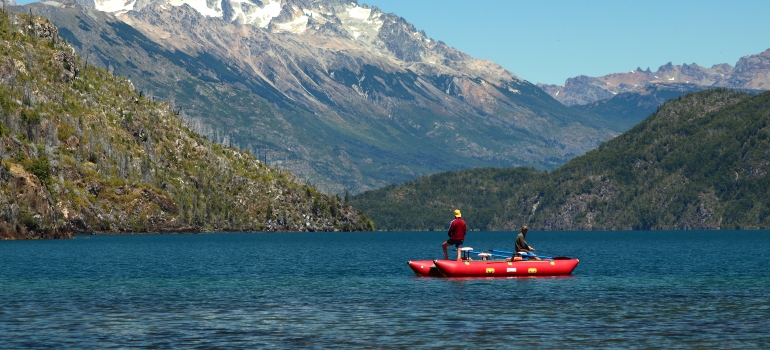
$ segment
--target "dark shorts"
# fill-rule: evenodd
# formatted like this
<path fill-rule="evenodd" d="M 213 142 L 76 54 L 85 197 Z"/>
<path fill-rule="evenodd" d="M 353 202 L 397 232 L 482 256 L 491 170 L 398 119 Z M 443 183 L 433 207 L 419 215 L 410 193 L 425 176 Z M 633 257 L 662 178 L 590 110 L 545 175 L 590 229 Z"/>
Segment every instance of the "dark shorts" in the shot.
<path fill-rule="evenodd" d="M 464 240 L 454 240 L 450 238 L 446 242 L 450 245 L 455 245 L 456 248 L 458 248 L 463 244 Z"/>

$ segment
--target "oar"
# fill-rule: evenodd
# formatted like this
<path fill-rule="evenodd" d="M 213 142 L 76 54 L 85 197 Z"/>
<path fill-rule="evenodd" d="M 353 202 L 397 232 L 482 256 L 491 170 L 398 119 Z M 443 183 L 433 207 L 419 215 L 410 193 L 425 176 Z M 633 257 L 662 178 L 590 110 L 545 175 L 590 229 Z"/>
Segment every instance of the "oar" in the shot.
<path fill-rule="evenodd" d="M 550 254 L 553 257 L 550 257 L 550 259 L 559 260 L 566 260 L 573 259 L 573 258 L 565 256 L 562 256 Z M 544 256 L 539 256 L 542 257 Z"/>

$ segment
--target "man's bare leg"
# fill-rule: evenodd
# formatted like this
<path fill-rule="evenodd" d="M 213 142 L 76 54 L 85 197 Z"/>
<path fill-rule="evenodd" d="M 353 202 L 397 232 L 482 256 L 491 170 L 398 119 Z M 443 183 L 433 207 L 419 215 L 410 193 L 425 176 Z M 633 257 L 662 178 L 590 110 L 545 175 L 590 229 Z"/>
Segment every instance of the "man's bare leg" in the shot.
<path fill-rule="evenodd" d="M 448 255 L 447 248 L 449 245 L 446 241 L 442 243 L 442 247 L 445 258 L 445 260 L 448 260 Z"/>

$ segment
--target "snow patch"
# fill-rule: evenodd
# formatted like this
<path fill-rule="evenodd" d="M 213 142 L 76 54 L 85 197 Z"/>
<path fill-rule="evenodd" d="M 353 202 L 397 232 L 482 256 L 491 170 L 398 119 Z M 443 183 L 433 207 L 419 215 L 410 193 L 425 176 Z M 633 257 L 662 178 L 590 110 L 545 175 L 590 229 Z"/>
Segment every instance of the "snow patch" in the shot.
<path fill-rule="evenodd" d="M 357 27 L 351 27 L 353 26 L 349 27 L 348 28 L 349 32 L 352 34 L 355 39 L 356 39 L 362 34 L 358 29 Z"/>
<path fill-rule="evenodd" d="M 95 3 L 95 9 L 105 12 L 121 14 L 134 9 L 134 6 L 136 2 L 135 0 L 128 0 L 130 1 L 122 0 L 101 0 L 103 1 L 96 0 Z"/>
<path fill-rule="evenodd" d="M 281 23 L 276 25 L 277 28 L 283 31 L 299 34 L 306 30 L 309 17 L 303 15 L 289 22 Z"/>
<path fill-rule="evenodd" d="M 348 9 L 348 15 L 352 18 L 354 18 L 362 20 L 367 20 L 369 17 L 371 13 L 371 9 L 365 9 L 361 7 L 355 7 Z"/>
<path fill-rule="evenodd" d="M 251 24 L 263 28 L 267 27 L 274 18 L 280 15 L 282 8 L 280 0 L 267 0 L 262 7 L 255 6 L 250 0 L 231 0 L 235 11 L 233 18 L 243 17 L 245 23 Z M 253 9 L 248 13 L 244 12 L 241 4 L 245 4 L 244 3 L 248 5 L 248 8 Z"/>

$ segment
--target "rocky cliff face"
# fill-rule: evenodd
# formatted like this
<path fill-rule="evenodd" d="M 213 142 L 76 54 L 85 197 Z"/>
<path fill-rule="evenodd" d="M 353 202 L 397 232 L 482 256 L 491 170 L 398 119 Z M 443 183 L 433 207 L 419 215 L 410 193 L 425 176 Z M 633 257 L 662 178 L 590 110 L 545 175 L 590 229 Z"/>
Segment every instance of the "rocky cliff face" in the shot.
<path fill-rule="evenodd" d="M 564 86 L 541 84 L 537 85 L 550 95 L 567 106 L 584 105 L 603 100 L 609 99 L 618 94 L 643 92 L 651 86 L 659 86 L 663 89 L 674 90 L 694 90 L 710 87 L 723 87 L 741 90 L 767 90 L 770 86 L 770 49 L 760 54 L 741 57 L 735 67 L 728 64 L 718 64 L 708 68 L 693 64 L 674 65 L 670 62 L 660 67 L 654 72 L 638 68 L 634 71 L 627 73 L 617 73 L 599 77 L 580 76 L 567 79 Z"/>
<path fill-rule="evenodd" d="M 0 239 L 49 238 L 71 238 L 73 232 L 56 228 L 53 224 L 57 219 L 57 211 L 50 193 L 35 175 L 27 171 L 21 166 L 16 164 L 0 164 L 0 178 L 4 183 L 3 187 L 8 195 L 0 195 Z"/>
<path fill-rule="evenodd" d="M 729 79 L 728 87 L 734 87 L 761 90 L 766 90 L 770 89 L 770 49 L 769 49 L 760 54 L 742 57 L 736 65 Z"/>
<path fill-rule="evenodd" d="M 271 164 L 288 170 L 329 192 L 359 192 L 445 170 L 485 166 L 532 166 L 550 170 L 622 131 L 607 128 L 601 119 L 563 106 L 532 84 L 520 79 L 493 62 L 475 59 L 427 36 L 402 18 L 352 1 L 277 1 L 242 2 L 227 0 L 221 2 L 97 1 L 89 8 L 81 5 L 49 2 L 35 8 L 63 28 L 64 35 L 88 61 L 129 77 L 140 90 L 151 91 L 153 95 L 171 101 L 196 130 L 217 141 L 251 151 Z"/>

